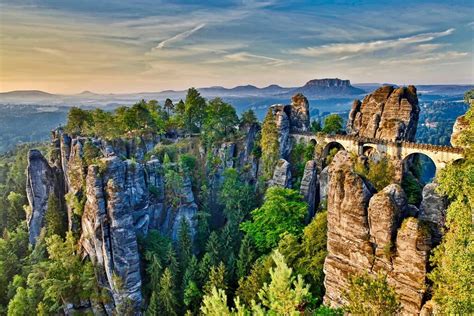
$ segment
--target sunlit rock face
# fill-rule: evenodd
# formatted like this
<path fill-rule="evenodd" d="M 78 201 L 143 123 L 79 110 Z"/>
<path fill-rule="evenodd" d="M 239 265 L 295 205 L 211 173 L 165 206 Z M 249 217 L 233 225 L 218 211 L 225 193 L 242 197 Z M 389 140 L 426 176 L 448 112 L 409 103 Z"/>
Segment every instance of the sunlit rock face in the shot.
<path fill-rule="evenodd" d="M 418 218 L 408 217 L 409 209 L 404 191 L 398 184 L 391 184 L 378 192 L 373 191 L 371 184 L 354 172 L 354 162 L 346 151 L 339 151 L 328 168 L 330 174 L 327 192 L 328 222 L 328 255 L 324 263 L 326 293 L 324 299 L 325 304 L 342 307 L 345 303 L 344 292 L 348 288 L 350 276 L 367 273 L 374 276 L 378 273 L 386 274 L 389 285 L 393 287 L 400 298 L 402 313 L 411 315 L 419 313 L 422 307 L 427 287 L 426 278 L 429 256 L 432 245 L 431 229 Z M 429 193 L 425 197 L 430 200 Z"/>
<path fill-rule="evenodd" d="M 354 102 L 348 118 L 347 127 L 348 134 L 364 137 L 390 140 L 395 141 L 399 140 L 414 141 L 416 132 L 420 109 L 418 103 L 416 88 L 412 86 L 396 88 L 392 86 L 383 86 L 366 96 L 362 101 L 356 100 Z"/>
<path fill-rule="evenodd" d="M 460 136 L 464 130 L 468 129 L 469 127 L 469 122 L 467 118 L 463 115 L 458 117 L 455 122 L 451 136 L 451 140 L 450 141 L 453 147 L 461 147 L 465 146 L 461 137 Z"/>

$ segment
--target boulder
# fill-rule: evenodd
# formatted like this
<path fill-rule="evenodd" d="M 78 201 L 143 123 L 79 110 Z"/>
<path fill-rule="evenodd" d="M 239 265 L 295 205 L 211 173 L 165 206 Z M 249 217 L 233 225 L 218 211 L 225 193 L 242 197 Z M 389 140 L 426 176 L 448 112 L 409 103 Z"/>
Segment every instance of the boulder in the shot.
<path fill-rule="evenodd" d="M 418 103 L 416 88 L 412 86 L 396 88 L 392 86 L 384 86 L 379 88 L 364 98 L 362 102 L 355 100 L 352 107 L 347 124 L 347 130 L 348 134 L 364 137 L 390 140 L 395 141 L 402 140 L 414 142 L 420 109 Z"/>

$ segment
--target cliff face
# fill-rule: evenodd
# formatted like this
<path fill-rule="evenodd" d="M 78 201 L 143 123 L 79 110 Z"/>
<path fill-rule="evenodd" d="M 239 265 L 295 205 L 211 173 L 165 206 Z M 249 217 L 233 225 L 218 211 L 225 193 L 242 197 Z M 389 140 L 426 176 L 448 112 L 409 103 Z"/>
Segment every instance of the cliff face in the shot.
<path fill-rule="evenodd" d="M 414 141 L 418 121 L 419 111 L 418 101 L 415 87 L 411 86 L 398 88 L 391 86 L 383 86 L 365 97 L 363 101 L 355 100 L 351 110 L 347 124 L 347 130 L 349 134 L 356 135 L 363 137 L 393 140 L 393 141 L 400 140 Z"/>
<path fill-rule="evenodd" d="M 427 287 L 426 278 L 429 256 L 433 241 L 430 228 L 419 219 L 414 217 L 408 217 L 409 209 L 404 191 L 397 184 L 391 184 L 376 194 L 371 188 L 371 185 L 354 172 L 354 166 L 350 156 L 346 151 L 339 151 L 328 169 L 331 175 L 328 186 L 328 255 L 324 264 L 326 293 L 324 302 L 335 307 L 345 305 L 344 291 L 348 289 L 349 276 L 366 273 L 373 274 L 381 273 L 387 276 L 387 280 L 399 296 L 403 314 L 418 314 L 422 307 Z M 426 204 L 431 204 L 429 194 L 425 193 Z"/>
<path fill-rule="evenodd" d="M 302 93 L 308 96 L 315 97 L 321 97 L 329 95 L 335 95 L 342 96 L 363 94 L 365 92 L 363 90 L 352 86 L 349 80 L 343 80 L 336 78 L 328 78 L 326 79 L 316 79 L 308 81 L 304 86 L 296 89 L 291 92 L 294 93 Z"/>

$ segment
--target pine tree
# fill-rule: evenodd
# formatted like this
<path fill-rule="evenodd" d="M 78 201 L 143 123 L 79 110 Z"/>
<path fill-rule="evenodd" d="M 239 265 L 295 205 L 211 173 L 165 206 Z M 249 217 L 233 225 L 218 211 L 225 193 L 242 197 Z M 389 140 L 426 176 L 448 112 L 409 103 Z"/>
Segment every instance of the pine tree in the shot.
<path fill-rule="evenodd" d="M 256 255 L 250 238 L 246 234 L 242 242 L 239 251 L 237 262 L 237 276 L 239 279 L 246 276 L 250 271 L 252 265 L 256 258 Z"/>
<path fill-rule="evenodd" d="M 202 285 L 208 280 L 210 270 L 213 265 L 211 263 L 211 257 L 209 253 L 205 253 L 201 260 L 199 264 L 199 284 Z"/>
<path fill-rule="evenodd" d="M 264 176 L 269 180 L 273 175 L 274 168 L 279 158 L 279 148 L 278 131 L 272 109 L 269 109 L 265 118 L 263 122 L 261 135 L 262 160 Z"/>
<path fill-rule="evenodd" d="M 158 291 L 159 281 L 161 277 L 162 267 L 159 259 L 156 254 L 150 254 L 150 259 L 149 257 L 150 262 L 146 269 L 150 282 L 149 282 L 152 292 Z"/>
<path fill-rule="evenodd" d="M 160 280 L 158 295 L 157 293 L 160 312 L 156 315 L 177 315 L 176 311 L 177 309 L 177 303 L 173 275 L 170 269 L 166 267 Z"/>
<path fill-rule="evenodd" d="M 48 199 L 47 209 L 45 215 L 45 219 L 46 235 L 51 236 L 56 234 L 64 237 L 66 230 L 66 220 L 64 217 L 65 213 L 61 211 L 58 198 L 51 192 Z"/>
<path fill-rule="evenodd" d="M 210 235 L 208 241 L 206 245 L 206 253 L 209 254 L 211 267 L 212 266 L 217 266 L 220 260 L 221 249 L 222 249 L 219 238 L 216 232 L 214 230 Z"/>
<path fill-rule="evenodd" d="M 178 256 L 180 267 L 180 271 L 184 272 L 187 269 L 188 263 L 192 255 L 192 242 L 190 228 L 189 224 L 187 219 L 183 217 L 180 223 L 180 228 L 178 234 Z"/>
<path fill-rule="evenodd" d="M 212 267 L 209 275 L 209 279 L 205 285 L 203 289 L 205 294 L 210 295 L 213 288 L 219 288 L 217 289 L 227 290 L 226 280 L 226 271 L 223 262 L 220 262 L 218 266 L 214 266 Z"/>
<path fill-rule="evenodd" d="M 164 266 L 165 266 L 169 269 L 173 276 L 173 278 L 177 278 L 179 271 L 179 264 L 176 257 L 176 254 L 171 243 L 169 246 L 165 257 Z"/>
<path fill-rule="evenodd" d="M 265 284 L 259 292 L 258 295 L 263 305 L 277 315 L 291 315 L 297 313 L 299 310 L 310 297 L 309 286 L 305 285 L 300 274 L 296 279 L 292 274 L 292 269 L 288 267 L 283 256 L 276 250 L 272 255 L 276 267 L 270 269 L 271 280 L 270 284 Z"/>
<path fill-rule="evenodd" d="M 145 316 L 154 316 L 159 315 L 159 310 L 160 312 L 159 305 L 159 301 L 157 295 L 155 291 L 153 291 L 151 296 L 149 304 L 145 313 Z"/>

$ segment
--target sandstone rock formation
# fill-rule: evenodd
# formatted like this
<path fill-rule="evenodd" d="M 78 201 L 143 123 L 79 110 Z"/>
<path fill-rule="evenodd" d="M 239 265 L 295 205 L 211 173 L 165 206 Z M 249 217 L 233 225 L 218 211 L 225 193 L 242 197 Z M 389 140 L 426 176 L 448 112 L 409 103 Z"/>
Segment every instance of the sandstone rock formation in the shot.
<path fill-rule="evenodd" d="M 26 191 L 29 204 L 29 212 L 27 215 L 27 222 L 29 230 L 29 242 L 35 245 L 37 237 L 38 237 L 44 224 L 44 216 L 47 209 L 48 199 L 51 193 L 57 197 L 57 192 L 55 192 L 56 183 L 55 185 L 56 176 L 53 169 L 48 162 L 38 150 L 31 150 L 28 154 L 27 180 Z"/>
<path fill-rule="evenodd" d="M 276 125 L 278 129 L 278 133 L 279 149 L 280 157 L 284 159 L 288 159 L 291 150 L 290 127 L 290 120 L 289 116 L 291 112 L 291 110 L 289 106 L 278 104 L 279 105 L 274 105 L 270 107 L 269 111 L 273 111 L 274 116 Z"/>
<path fill-rule="evenodd" d="M 327 201 L 327 199 L 328 187 L 330 179 L 329 166 L 327 166 L 320 172 L 319 177 L 319 195 L 320 201 Z"/>
<path fill-rule="evenodd" d="M 457 118 L 453 127 L 453 131 L 451 135 L 451 139 L 450 141 L 453 147 L 463 147 L 462 141 L 460 138 L 461 133 L 469 127 L 469 122 L 465 116 L 463 115 L 464 116 L 460 116 Z"/>
<path fill-rule="evenodd" d="M 390 86 L 383 86 L 365 97 L 363 101 L 355 100 L 351 110 L 347 124 L 347 128 L 348 134 L 371 138 L 384 139 L 395 141 L 399 140 L 414 141 L 420 109 L 419 110 L 416 88 L 412 86 L 397 88 Z"/>
<path fill-rule="evenodd" d="M 304 132 L 308 131 L 310 126 L 309 103 L 305 96 L 300 93 L 293 95 L 291 105 L 290 122 L 291 130 L 295 132 Z"/>
<path fill-rule="evenodd" d="M 279 186 L 285 188 L 289 188 L 291 184 L 291 174 L 290 163 L 284 159 L 280 159 L 277 164 L 275 168 L 272 180 L 270 182 L 270 186 Z"/>
<path fill-rule="evenodd" d="M 308 220 L 315 216 L 316 208 L 319 204 L 319 184 L 317 174 L 317 168 L 315 160 L 310 160 L 306 163 L 303 175 L 301 180 L 300 191 L 301 195 L 303 195 L 304 199 L 308 204 Z"/>
<path fill-rule="evenodd" d="M 371 185 L 353 171 L 354 164 L 347 152 L 341 151 L 336 154 L 332 163 L 329 167 L 330 179 L 328 187 L 328 254 L 324 265 L 326 294 L 324 298 L 325 303 L 334 306 L 340 306 L 345 304 L 344 292 L 347 288 L 350 275 L 367 273 L 373 275 L 380 273 L 385 274 L 389 283 L 400 297 L 402 313 L 411 315 L 420 313 L 426 290 L 426 277 L 431 240 L 430 230 L 419 220 L 412 217 L 406 218 L 408 206 L 405 194 L 399 185 L 392 184 L 375 194 Z"/>
<path fill-rule="evenodd" d="M 425 222 L 429 225 L 434 244 L 438 244 L 441 240 L 443 234 L 443 230 L 445 223 L 447 204 L 446 198 L 439 195 L 436 191 L 438 184 L 434 183 L 429 183 L 423 188 L 422 195 L 422 201 L 420 205 L 419 214 L 419 219 Z"/>

